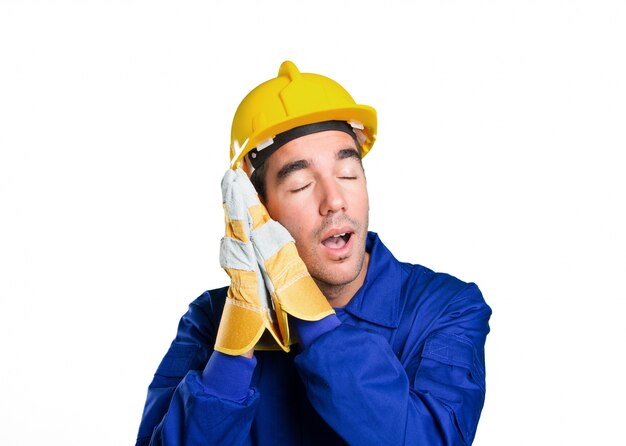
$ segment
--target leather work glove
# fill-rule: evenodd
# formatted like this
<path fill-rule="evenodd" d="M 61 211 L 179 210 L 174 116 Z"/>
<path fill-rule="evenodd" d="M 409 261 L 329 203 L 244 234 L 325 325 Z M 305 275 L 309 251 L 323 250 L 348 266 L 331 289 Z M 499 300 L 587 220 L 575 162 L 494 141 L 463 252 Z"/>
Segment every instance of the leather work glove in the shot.
<path fill-rule="evenodd" d="M 258 290 L 257 308 L 261 306 L 263 311 L 254 313 L 264 316 L 262 322 L 283 350 L 288 351 L 291 344 L 295 343 L 289 328 L 288 314 L 300 319 L 311 321 L 319 320 L 335 312 L 332 308 L 313 280 L 298 253 L 293 239 L 287 230 L 279 223 L 271 219 L 268 212 L 258 199 L 257 193 L 246 174 L 240 169 L 226 173 L 223 182 L 223 193 L 226 204 L 228 199 L 245 203 L 241 208 L 247 210 L 248 231 L 246 235 L 251 242 L 256 264 L 255 275 L 249 274 L 244 278 L 254 282 Z M 255 347 L 259 349 L 272 349 L 265 342 Z M 246 259 L 250 258 L 248 245 L 246 242 Z M 228 307 L 241 307 L 232 303 Z M 260 326 L 257 320 L 255 327 Z M 242 318 L 241 322 L 248 322 Z"/>
<path fill-rule="evenodd" d="M 259 267 L 264 279 L 265 285 L 272 298 L 280 331 L 284 345 L 290 345 L 296 342 L 290 332 L 287 314 L 308 321 L 316 321 L 335 313 L 325 297 L 315 283 L 302 259 L 299 255 L 293 239 L 286 228 L 271 218 L 263 205 L 259 203 L 260 207 L 254 208 L 260 212 L 254 218 L 254 226 L 251 237 Z M 239 175 L 247 180 L 242 182 L 247 190 L 246 194 L 257 192 L 243 171 L 239 169 Z"/>
<path fill-rule="evenodd" d="M 230 355 L 240 355 L 254 348 L 266 329 L 285 351 L 289 350 L 288 344 L 283 343 L 270 295 L 266 289 L 250 238 L 254 226 L 260 224 L 259 218 L 268 213 L 258 199 L 256 192 L 243 172 L 239 173 L 229 169 L 222 179 L 222 193 L 225 221 L 225 237 L 221 240 L 220 253 L 220 264 L 231 278 L 231 282 L 228 292 L 215 344 L 215 350 Z"/>

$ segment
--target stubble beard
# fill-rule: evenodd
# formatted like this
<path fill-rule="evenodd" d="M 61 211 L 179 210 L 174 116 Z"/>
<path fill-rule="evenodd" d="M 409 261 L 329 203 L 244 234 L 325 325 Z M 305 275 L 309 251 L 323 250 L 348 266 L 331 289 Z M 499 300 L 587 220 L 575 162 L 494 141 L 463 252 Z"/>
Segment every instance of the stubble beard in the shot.
<path fill-rule="evenodd" d="M 353 227 L 354 231 L 351 237 L 356 237 L 355 249 L 351 253 L 350 257 L 333 262 L 329 264 L 319 259 L 315 252 L 309 257 L 309 262 L 305 262 L 310 274 L 324 295 L 330 300 L 337 296 L 341 295 L 344 289 L 355 281 L 359 276 L 364 266 L 366 252 L 365 247 L 368 225 L 368 216 L 366 216 L 363 226 L 356 220 L 347 217 L 343 217 L 339 219 L 328 219 L 322 225 L 312 236 L 314 241 L 317 241 L 328 228 L 348 223 Z M 333 269 L 345 261 L 354 261 L 355 261 L 354 270 L 338 275 Z"/>

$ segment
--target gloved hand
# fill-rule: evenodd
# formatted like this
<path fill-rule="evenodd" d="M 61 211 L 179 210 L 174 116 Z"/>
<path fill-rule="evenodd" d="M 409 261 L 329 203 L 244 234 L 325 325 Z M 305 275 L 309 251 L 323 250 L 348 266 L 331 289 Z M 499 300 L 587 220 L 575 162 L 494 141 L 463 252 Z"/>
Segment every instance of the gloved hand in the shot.
<path fill-rule="evenodd" d="M 271 219 L 263 205 L 258 210 L 260 215 L 255 218 L 256 223 L 250 236 L 265 284 L 272 297 L 281 334 L 284 344 L 289 345 L 296 342 L 290 332 L 287 315 L 291 315 L 299 319 L 310 321 L 316 321 L 335 313 L 325 297 L 319 289 L 310 275 L 306 266 L 298 253 L 293 239 L 285 227 L 276 221 Z M 244 183 L 248 193 L 256 192 L 249 181 Z M 245 175 L 242 171 L 240 175 Z"/>
<path fill-rule="evenodd" d="M 285 351 L 289 350 L 288 344 L 284 343 L 282 339 L 269 293 L 267 292 L 250 237 L 253 227 L 263 223 L 262 219 L 267 214 L 247 176 L 241 170 L 235 171 L 228 169 L 222 180 L 222 192 L 225 220 L 225 235 L 221 242 L 220 253 L 220 264 L 231 278 L 231 284 L 229 288 L 216 340 L 215 350 L 231 355 L 240 355 L 254 348 L 266 329 Z"/>
<path fill-rule="evenodd" d="M 335 312 L 311 277 L 304 263 L 299 256 L 293 239 L 286 229 L 279 223 L 271 219 L 267 211 L 258 199 L 257 193 L 246 174 L 240 168 L 235 171 L 230 170 L 225 174 L 222 184 L 225 209 L 237 207 L 240 211 L 236 214 L 227 211 L 227 215 L 234 215 L 227 222 L 227 236 L 222 243 L 222 257 L 242 256 L 242 250 L 224 247 L 231 244 L 230 239 L 240 240 L 236 246 L 245 248 L 245 262 L 235 262 L 225 259 L 220 262 L 231 276 L 231 289 L 235 283 L 235 290 L 247 290 L 245 297 L 231 297 L 230 290 L 224 312 L 228 309 L 228 316 L 222 316 L 216 349 L 228 354 L 220 341 L 238 337 L 238 331 L 248 333 L 245 338 L 258 341 L 263 331 L 261 327 L 266 327 L 278 344 L 286 351 L 295 342 L 289 328 L 288 314 L 300 319 L 311 321 L 319 320 Z M 229 334 L 221 334 L 224 322 L 231 327 L 226 330 Z M 254 254 L 250 254 L 250 243 L 241 243 L 242 240 L 250 240 Z M 241 221 L 248 221 L 247 229 L 242 227 Z M 244 236 L 232 237 L 240 232 L 245 232 Z M 237 271 L 237 279 L 233 280 L 233 271 Z M 253 255 L 256 268 L 251 266 Z M 256 297 L 251 292 L 257 287 Z M 243 307 L 250 311 L 238 310 Z M 244 209 L 248 216 L 242 215 Z M 237 328 L 240 323 L 247 324 Z M 259 314 L 261 319 L 252 315 Z M 243 299 L 246 305 L 239 303 Z M 269 348 L 265 344 L 260 348 Z"/>

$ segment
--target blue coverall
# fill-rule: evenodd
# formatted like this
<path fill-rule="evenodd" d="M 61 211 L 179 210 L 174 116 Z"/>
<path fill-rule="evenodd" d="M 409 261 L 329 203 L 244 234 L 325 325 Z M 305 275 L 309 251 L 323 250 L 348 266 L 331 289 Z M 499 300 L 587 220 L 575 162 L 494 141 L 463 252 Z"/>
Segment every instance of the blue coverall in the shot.
<path fill-rule="evenodd" d="M 242 402 L 235 402 L 213 396 L 205 391 L 200 375 L 212 352 L 227 288 L 205 292 L 192 303 L 180 322 L 177 335 L 158 369 L 150 386 L 136 445 L 336 445 L 467 445 L 473 441 L 485 396 L 484 346 L 491 312 L 476 285 L 463 282 L 447 274 L 436 273 L 424 267 L 397 261 L 375 233 L 369 232 L 366 249 L 371 255 L 364 284 L 346 307 L 336 312 L 342 324 L 319 337 L 304 351 L 295 346 L 289 354 L 279 351 L 255 351 L 257 361 L 248 397 Z"/>

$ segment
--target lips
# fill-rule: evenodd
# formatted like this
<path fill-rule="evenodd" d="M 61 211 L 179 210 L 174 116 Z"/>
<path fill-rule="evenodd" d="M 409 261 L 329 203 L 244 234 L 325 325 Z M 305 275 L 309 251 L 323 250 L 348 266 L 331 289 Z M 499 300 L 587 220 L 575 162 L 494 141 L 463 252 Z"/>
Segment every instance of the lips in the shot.
<path fill-rule="evenodd" d="M 353 228 L 350 224 L 345 224 L 340 226 L 335 226 L 325 231 L 324 232 L 321 237 L 321 244 L 327 249 L 334 253 L 333 255 L 347 254 L 346 249 L 347 251 L 352 244 L 351 239 L 355 233 Z"/>
<path fill-rule="evenodd" d="M 349 232 L 344 232 L 337 234 L 333 235 L 323 240 L 322 243 L 325 247 L 332 249 L 340 249 L 344 247 L 348 242 L 353 233 Z"/>

